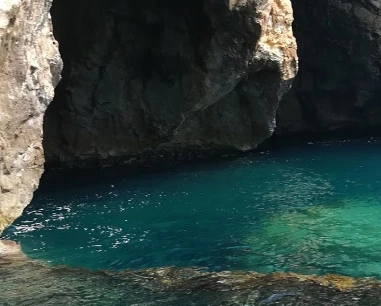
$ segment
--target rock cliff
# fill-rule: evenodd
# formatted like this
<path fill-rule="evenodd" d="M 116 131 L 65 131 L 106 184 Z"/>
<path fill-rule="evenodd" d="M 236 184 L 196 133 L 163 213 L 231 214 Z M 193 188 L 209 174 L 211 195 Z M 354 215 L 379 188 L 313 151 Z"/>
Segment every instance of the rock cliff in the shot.
<path fill-rule="evenodd" d="M 51 2 L 47 0 L 1 0 L 0 5 L 0 232 L 21 214 L 24 207 L 30 202 L 34 191 L 37 187 L 43 170 L 44 159 L 42 143 L 42 131 L 43 115 L 54 94 L 54 86 L 59 82 L 61 67 L 61 60 L 59 56 L 58 49 L 52 34 L 49 12 Z"/>
<path fill-rule="evenodd" d="M 277 123 L 277 134 L 282 135 L 295 132 L 323 132 L 341 129 L 356 131 L 368 131 L 374 134 L 381 123 L 381 5 L 380 1 L 368 0 L 355 1 L 307 0 L 292 0 L 294 9 L 294 30 L 298 45 L 298 50 L 300 61 L 300 68 L 292 89 L 281 103 Z"/>
<path fill-rule="evenodd" d="M 184 153 L 235 149 L 250 150 L 271 135 L 275 127 L 275 117 L 279 100 L 289 88 L 297 70 L 296 44 L 292 31 L 293 14 L 290 0 L 253 0 L 243 1 L 189 0 L 185 1 L 169 0 L 162 1 L 148 0 L 141 2 L 132 1 L 68 0 L 54 0 L 52 12 L 55 35 L 59 42 L 64 64 L 63 79 L 57 90 L 56 96 L 46 115 L 44 144 L 47 160 L 64 164 L 72 164 L 110 161 L 114 159 L 136 162 L 136 158 L 146 161 L 174 154 L 180 156 Z"/>
<path fill-rule="evenodd" d="M 290 0 L 232 0 L 228 1 L 206 0 L 179 1 L 175 0 L 155 1 L 54 0 L 52 11 L 54 35 L 59 42 L 64 65 L 63 78 L 56 91 L 54 101 L 45 114 L 44 131 L 44 149 L 49 160 L 66 164 L 96 161 L 102 162 L 115 158 L 126 159 L 146 153 L 157 156 L 163 152 L 177 154 L 193 150 L 210 151 L 234 149 L 245 150 L 252 149 L 273 133 L 279 100 L 289 88 L 297 70 L 296 44 L 292 31 L 293 14 Z M 49 11 L 52 0 L 1 0 L 0 7 L 0 231 L 18 217 L 29 202 L 43 172 L 44 152 L 42 145 L 42 128 L 44 113 L 54 94 L 54 87 L 59 81 L 62 66 L 57 44 L 53 36 Z"/>
<path fill-rule="evenodd" d="M 296 45 L 292 30 L 293 15 L 290 0 L 195 0 L 180 1 L 172 0 L 154 1 L 54 0 L 52 11 L 54 30 L 65 66 L 53 103 L 47 108 L 54 95 L 54 87 L 59 81 L 62 65 L 52 28 L 49 12 L 52 0 L 0 0 L 0 231 L 21 214 L 22 210 L 29 202 L 43 172 L 44 154 L 50 162 L 63 165 L 95 162 L 102 163 L 112 160 L 136 162 L 136 158 L 146 161 L 170 154 L 181 156 L 184 152 L 250 150 L 271 135 L 277 125 L 276 134 L 283 135 L 298 132 L 324 132 L 338 129 L 373 130 L 381 127 L 381 106 L 379 102 L 381 74 L 381 4 L 374 0 L 320 0 L 293 0 L 295 22 L 294 26 L 300 60 L 300 69 L 291 90 L 287 93 L 297 70 Z M 44 113 L 44 147 L 42 143 L 42 125 Z"/>

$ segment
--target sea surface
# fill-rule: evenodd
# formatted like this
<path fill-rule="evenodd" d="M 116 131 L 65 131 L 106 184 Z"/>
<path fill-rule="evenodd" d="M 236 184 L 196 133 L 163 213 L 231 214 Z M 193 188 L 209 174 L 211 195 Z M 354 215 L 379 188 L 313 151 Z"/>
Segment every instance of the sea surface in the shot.
<path fill-rule="evenodd" d="M 370 277 L 381 280 L 381 142 L 370 140 L 313 143 L 246 155 L 238 158 L 226 158 L 158 169 L 147 169 L 137 172 L 120 167 L 93 171 L 52 171 L 46 173 L 32 203 L 25 212 L 5 233 L 5 238 L 20 242 L 23 252 L 30 258 L 38 261 L 53 269 L 66 264 L 70 269 L 86 268 L 87 274 L 105 270 L 111 273 L 172 267 L 176 269 L 195 268 L 204 273 L 230 273 L 252 271 L 265 274 L 290 272 L 307 275 L 336 274 L 358 278 Z M 235 305 L 252 305 L 245 300 Z"/>

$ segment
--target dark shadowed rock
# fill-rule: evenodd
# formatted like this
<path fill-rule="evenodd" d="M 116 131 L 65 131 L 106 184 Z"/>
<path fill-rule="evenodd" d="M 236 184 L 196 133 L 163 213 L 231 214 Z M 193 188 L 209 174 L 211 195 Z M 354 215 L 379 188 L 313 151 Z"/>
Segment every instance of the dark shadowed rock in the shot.
<path fill-rule="evenodd" d="M 381 123 L 381 9 L 380 2 L 371 0 L 353 1 L 331 1 L 293 0 L 295 22 L 294 29 L 298 44 L 298 50 L 300 61 L 300 68 L 292 89 L 281 103 L 278 115 L 277 126 L 277 134 L 285 134 L 295 132 L 309 132 L 331 131 L 337 129 L 365 130 L 374 131 Z"/>
<path fill-rule="evenodd" d="M 55 0 L 52 11 L 55 34 L 59 42 L 65 66 L 63 76 L 54 101 L 46 113 L 44 145 L 48 161 L 67 164 L 115 159 L 128 159 L 143 152 L 154 159 L 156 155 L 170 153 L 179 154 L 192 151 L 245 150 L 251 149 L 271 135 L 275 127 L 275 116 L 279 100 L 289 88 L 297 70 L 296 45 L 292 32 L 292 9 L 289 0 L 265 1 L 260 0 L 238 1 L 217 1 L 213 0 L 179 1 L 171 0 L 159 1 L 81 1 Z"/>
<path fill-rule="evenodd" d="M 296 45 L 291 26 L 293 18 L 290 0 L 258 0 L 222 2 L 213 0 L 179 1 L 172 0 L 154 1 L 55 0 L 52 12 L 55 36 L 63 44 L 60 48 L 65 65 L 62 82 L 56 92 L 56 97 L 46 116 L 44 150 L 50 161 L 69 163 L 94 160 L 102 162 L 115 158 L 123 159 L 145 152 L 152 152 L 151 157 L 160 152 L 180 152 L 195 149 L 207 150 L 250 149 L 271 135 L 275 126 L 275 116 L 279 100 L 289 87 L 297 70 Z M 52 31 L 49 11 L 52 0 L 2 0 L 0 7 L 0 232 L 21 214 L 23 209 L 30 201 L 43 171 L 44 153 L 42 146 L 42 122 L 45 111 L 53 96 L 53 89 L 59 80 L 62 65 Z"/>

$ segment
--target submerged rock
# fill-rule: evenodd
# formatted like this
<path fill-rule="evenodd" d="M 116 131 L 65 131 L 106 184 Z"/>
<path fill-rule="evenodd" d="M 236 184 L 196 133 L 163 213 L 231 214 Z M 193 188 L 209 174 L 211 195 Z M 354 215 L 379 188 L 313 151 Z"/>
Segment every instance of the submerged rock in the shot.
<path fill-rule="evenodd" d="M 300 272 L 307 271 L 312 274 L 330 271 L 336 273 L 365 277 L 379 276 L 381 273 L 379 264 L 381 248 L 378 243 L 378 237 L 381 232 L 381 225 L 378 217 L 381 212 L 381 207 L 377 199 L 360 197 L 359 198 L 347 199 L 335 202 L 285 211 L 280 211 L 273 214 L 262 228 L 254 230 L 243 239 L 242 243 L 249 246 L 252 251 L 252 255 L 237 259 L 244 261 L 246 266 L 258 266 L 259 257 L 262 262 L 263 271 L 267 272 L 278 271 L 293 271 Z"/>
<path fill-rule="evenodd" d="M 13 241 L 7 240 L 0 240 L 0 261 L 1 261 L 8 258 L 9 259 L 13 261 L 14 261 L 18 259 L 26 259 L 26 257 L 22 251 L 21 246 L 20 244 Z"/>
<path fill-rule="evenodd" d="M 226 272 L 212 273 L 193 268 L 186 269 L 169 267 L 143 270 L 129 270 L 118 273 L 107 271 L 92 272 L 84 269 L 73 269 L 65 267 L 48 267 L 36 262 L 27 261 L 0 263 L 0 273 L 7 276 L 2 282 L 2 293 L 1 302 L 10 306 L 29 303 L 31 305 L 165 305 L 187 305 L 192 304 L 205 306 L 236 305 L 295 305 L 379 305 L 381 300 L 381 286 L 379 282 L 368 279 L 355 279 L 334 275 L 329 275 L 321 277 L 283 273 L 265 275 L 252 272 Z"/>
<path fill-rule="evenodd" d="M 8 225 L 21 215 L 23 208 L 31 201 L 33 192 L 38 186 L 40 177 L 43 171 L 44 158 L 42 144 L 42 128 L 43 116 L 49 102 L 53 99 L 54 87 L 60 79 L 61 63 L 57 46 L 52 34 L 51 24 L 49 15 L 50 1 L 21 0 L 1 0 L 0 7 L 0 233 Z"/>

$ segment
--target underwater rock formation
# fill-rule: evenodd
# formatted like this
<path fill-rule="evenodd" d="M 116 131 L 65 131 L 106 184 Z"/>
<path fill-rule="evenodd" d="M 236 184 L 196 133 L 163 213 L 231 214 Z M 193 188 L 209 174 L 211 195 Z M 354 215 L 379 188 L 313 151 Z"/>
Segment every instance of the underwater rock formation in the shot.
<path fill-rule="evenodd" d="M 381 124 L 381 105 L 380 101 L 381 87 L 381 5 L 379 1 L 370 0 L 354 1 L 333 1 L 293 0 L 294 16 L 295 20 L 294 30 L 298 45 L 298 51 L 300 62 L 300 68 L 292 89 L 281 102 L 277 120 L 277 128 L 276 133 L 282 135 L 295 132 L 325 132 L 339 129 L 357 131 L 361 130 L 376 133 Z"/>
<path fill-rule="evenodd" d="M 73 165 L 109 162 L 113 159 L 135 162 L 138 157 L 144 162 L 171 154 L 178 156 L 192 152 L 208 151 L 247 150 L 252 149 L 273 133 L 278 102 L 290 86 L 297 70 L 296 44 L 292 31 L 293 14 L 290 0 L 215 1 L 211 0 L 183 1 L 167 0 L 159 2 L 152 0 L 141 2 L 132 1 L 54 0 L 52 12 L 55 36 L 60 43 L 60 49 L 64 63 L 63 79 L 57 90 L 55 99 L 46 114 L 44 146 L 48 162 Z"/>
<path fill-rule="evenodd" d="M 355 279 L 348 277 L 336 275 L 327 275 L 320 277 L 287 273 L 279 273 L 266 275 L 244 271 L 211 273 L 203 272 L 199 269 L 191 268 L 180 269 L 169 267 L 141 270 L 128 270 L 120 272 L 103 271 L 93 272 L 83 269 L 73 269 L 66 267 L 48 267 L 36 262 L 25 260 L 12 260 L 0 258 L 0 273 L 7 276 L 2 282 L 2 302 L 10 306 L 23 304 L 38 305 L 159 305 L 167 306 L 192 304 L 216 306 L 253 305 L 320 305 L 325 306 L 344 305 L 353 306 L 358 305 L 379 306 L 381 301 L 381 286 L 379 282 L 369 279 Z"/>
<path fill-rule="evenodd" d="M 54 95 L 54 87 L 59 81 L 62 64 L 57 45 L 53 37 L 49 12 L 51 1 L 45 0 L 38 1 L 32 0 L 1 0 L 0 5 L 0 232 L 15 219 L 20 216 L 25 206 L 31 201 L 34 190 L 38 187 L 40 177 L 43 171 L 44 157 L 42 143 L 42 128 L 44 112 Z"/>

